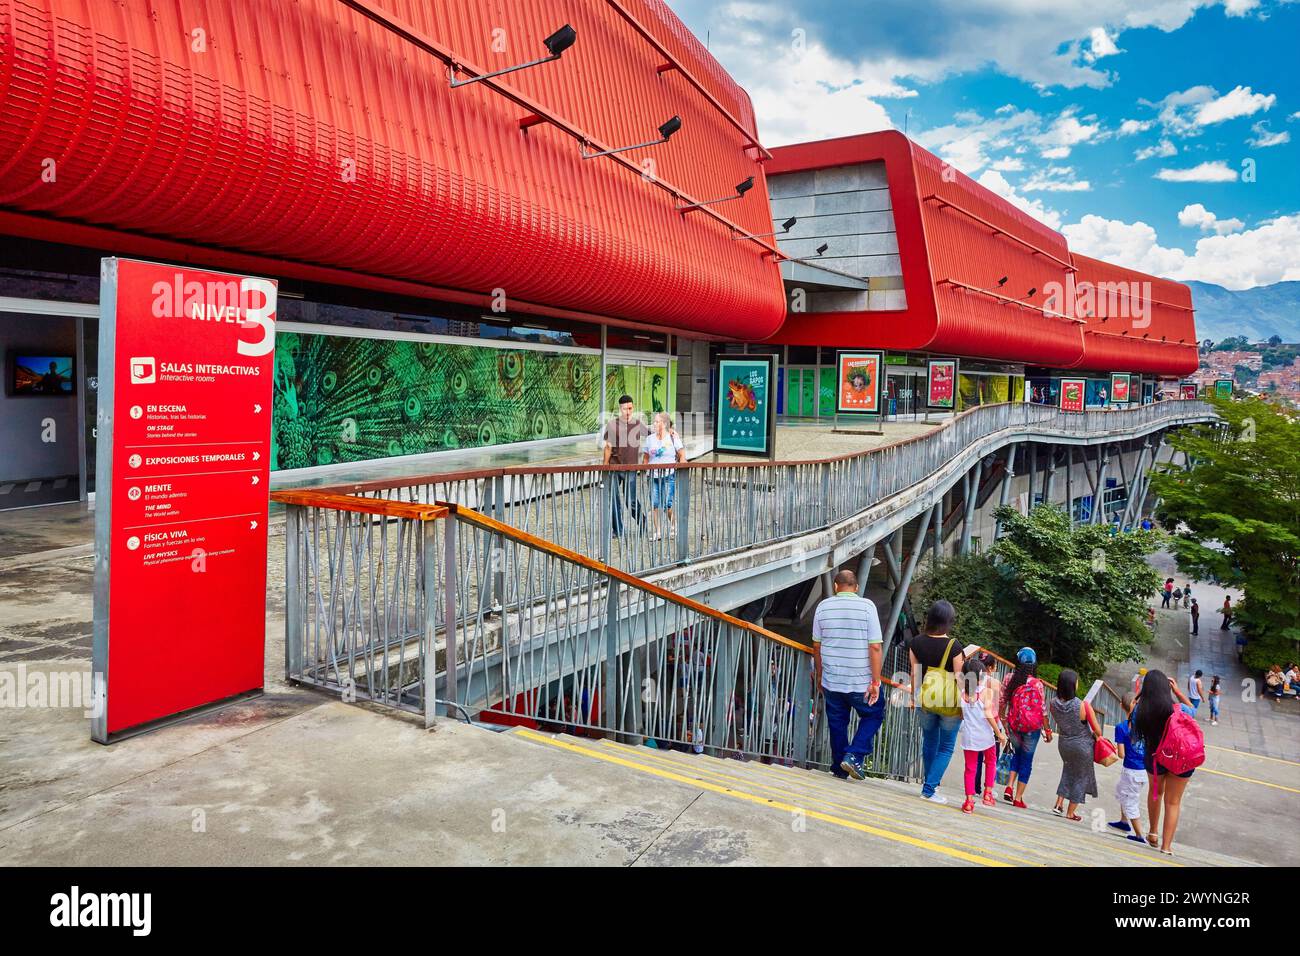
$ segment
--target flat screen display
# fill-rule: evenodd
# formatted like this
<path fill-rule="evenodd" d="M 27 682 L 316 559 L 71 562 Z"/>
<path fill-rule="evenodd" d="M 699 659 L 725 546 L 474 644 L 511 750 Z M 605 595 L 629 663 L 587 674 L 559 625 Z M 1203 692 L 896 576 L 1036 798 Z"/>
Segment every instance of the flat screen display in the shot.
<path fill-rule="evenodd" d="M 16 354 L 13 359 L 11 391 L 12 395 L 71 395 L 75 392 L 74 357 L 64 355 L 50 355 Z"/>

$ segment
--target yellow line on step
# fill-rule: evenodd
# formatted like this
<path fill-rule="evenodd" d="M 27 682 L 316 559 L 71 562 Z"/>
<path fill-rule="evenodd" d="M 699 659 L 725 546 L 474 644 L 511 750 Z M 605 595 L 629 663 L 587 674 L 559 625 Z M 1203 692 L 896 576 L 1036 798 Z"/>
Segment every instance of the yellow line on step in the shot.
<path fill-rule="evenodd" d="M 1229 747 L 1225 747 L 1216 745 L 1206 744 L 1206 749 L 1214 749 L 1249 757 L 1300 767 L 1300 762 L 1264 755 Z"/>
<path fill-rule="evenodd" d="M 940 854 L 956 859 L 981 865 L 1005 867 L 1012 865 L 1003 861 L 944 846 L 928 841 L 783 802 L 714 784 L 585 747 L 569 744 L 523 728 L 517 728 L 515 732 L 525 738 L 647 773 L 723 795 L 785 811 L 801 813 L 807 817 Z"/>
<path fill-rule="evenodd" d="M 1300 793 L 1300 789 L 1290 787 L 1278 784 L 1238 775 L 1222 771 L 1202 767 L 1197 768 L 1207 773 L 1222 776 L 1241 781 L 1273 788 L 1293 793 Z"/>

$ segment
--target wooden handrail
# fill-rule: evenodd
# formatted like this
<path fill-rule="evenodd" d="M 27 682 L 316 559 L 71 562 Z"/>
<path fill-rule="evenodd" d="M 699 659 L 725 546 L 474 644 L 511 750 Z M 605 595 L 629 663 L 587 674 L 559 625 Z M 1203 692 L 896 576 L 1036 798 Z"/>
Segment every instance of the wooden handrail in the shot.
<path fill-rule="evenodd" d="M 403 502 L 389 499 L 360 497 L 323 491 L 299 490 L 273 491 L 269 499 L 282 504 L 344 511 L 376 515 L 385 517 L 423 521 L 434 520 L 448 516 L 448 510 L 445 506 Z"/>
<path fill-rule="evenodd" d="M 700 602 L 676 594 L 629 573 L 513 527 L 465 506 L 446 502 L 439 502 L 444 509 L 460 519 L 533 548 L 579 565 L 662 599 L 718 621 L 740 628 L 810 656 L 812 652 L 808 646 L 789 638 L 717 610 Z"/>

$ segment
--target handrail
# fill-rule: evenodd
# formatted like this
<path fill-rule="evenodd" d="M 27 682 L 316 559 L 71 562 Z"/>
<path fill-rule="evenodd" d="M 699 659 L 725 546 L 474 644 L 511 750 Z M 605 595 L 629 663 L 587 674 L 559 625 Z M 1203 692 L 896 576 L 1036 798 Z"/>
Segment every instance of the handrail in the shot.
<path fill-rule="evenodd" d="M 526 465 L 461 471 L 398 476 L 359 482 L 320 486 L 320 490 L 344 494 L 398 488 L 431 483 L 474 480 L 515 475 L 576 474 L 596 474 L 608 472 L 646 472 L 662 469 L 667 466 L 646 464 L 624 465 L 591 463 L 533 466 Z M 859 451 L 824 458 L 776 460 L 771 461 L 683 462 L 669 466 L 679 471 L 736 468 L 750 470 L 839 463 L 882 454 L 891 450 L 931 440 L 970 416 L 989 413 L 993 409 L 1016 406 L 1055 412 L 1053 407 L 1024 402 L 1004 402 L 979 405 L 962 411 L 931 430 Z M 1106 414 L 1118 417 L 1139 414 L 1155 405 L 1140 405 L 1129 408 L 1104 410 Z M 1177 406 L 1181 400 L 1173 400 L 1160 406 Z"/>
<path fill-rule="evenodd" d="M 548 553 L 620 581 L 664 600 L 810 655 L 812 651 L 808 646 L 689 598 L 678 595 L 634 575 L 503 523 L 466 506 L 447 502 L 442 504 L 445 510 L 465 521 L 543 552 Z"/>
<path fill-rule="evenodd" d="M 394 499 L 367 498 L 314 490 L 279 490 L 271 493 L 270 499 L 280 504 L 322 508 L 419 521 L 428 521 L 446 517 L 450 510 L 442 504 L 424 504 L 403 502 Z"/>

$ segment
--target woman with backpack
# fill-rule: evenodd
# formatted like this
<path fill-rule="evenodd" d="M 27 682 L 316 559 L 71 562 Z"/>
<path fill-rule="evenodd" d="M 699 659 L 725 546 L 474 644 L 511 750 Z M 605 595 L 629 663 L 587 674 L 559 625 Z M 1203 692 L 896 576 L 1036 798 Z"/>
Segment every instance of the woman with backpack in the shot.
<path fill-rule="evenodd" d="M 1082 817 L 1076 813 L 1077 808 L 1086 802 L 1086 796 L 1099 796 L 1094 766 L 1094 748 L 1101 731 L 1091 705 L 1077 697 L 1078 676 L 1076 672 L 1067 669 L 1061 671 L 1058 679 L 1057 694 L 1051 704 L 1051 713 L 1057 727 L 1060 755 L 1063 763 L 1054 812 L 1072 821 L 1081 821 Z M 1068 800 L 1068 809 L 1063 806 Z"/>
<path fill-rule="evenodd" d="M 1046 696 L 1045 685 L 1036 675 L 1036 653 L 1032 648 L 1024 647 L 1017 654 L 1017 664 L 1003 691 L 1001 708 L 1013 754 L 1012 773 L 1003 794 L 1004 801 L 1018 808 L 1026 808 L 1023 796 L 1031 774 L 1035 750 L 1040 739 L 1052 740 L 1052 732 L 1046 721 Z"/>
<path fill-rule="evenodd" d="M 962 709 L 957 675 L 961 673 L 964 663 L 963 646 L 947 635 L 955 618 L 955 611 L 947 600 L 938 600 L 928 610 L 923 634 L 916 635 L 908 642 L 913 692 L 909 699 L 911 707 L 921 706 L 922 756 L 924 782 L 920 796 L 934 803 L 943 804 L 948 801 L 937 789 L 953 755 L 962 720 Z"/>
<path fill-rule="evenodd" d="M 1150 670 L 1132 718 L 1133 732 L 1143 740 L 1148 781 L 1148 808 L 1150 827 L 1147 842 L 1167 855 L 1172 855 L 1171 847 L 1181 813 L 1181 800 L 1196 766 L 1204 760 L 1203 738 L 1194 718 L 1188 717 L 1175 703 L 1176 698 L 1186 705 L 1188 701 L 1174 681 L 1158 670 Z M 1162 806 L 1164 811 L 1163 830 L 1160 826 Z"/>

